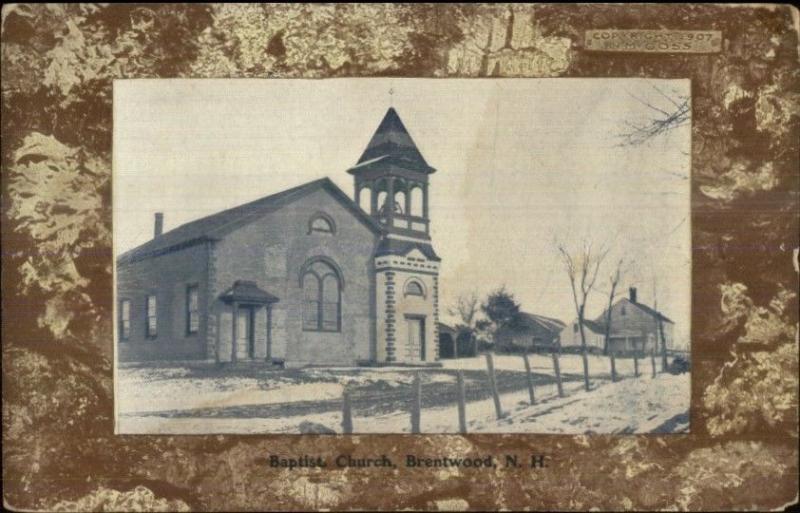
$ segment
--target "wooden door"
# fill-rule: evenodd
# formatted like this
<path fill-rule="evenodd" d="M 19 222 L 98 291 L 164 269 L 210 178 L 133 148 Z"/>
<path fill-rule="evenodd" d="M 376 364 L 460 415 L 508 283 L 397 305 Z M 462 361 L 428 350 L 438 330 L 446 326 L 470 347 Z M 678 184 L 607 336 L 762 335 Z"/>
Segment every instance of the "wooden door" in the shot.
<path fill-rule="evenodd" d="M 423 318 L 407 318 L 408 344 L 412 351 L 416 348 L 419 348 L 419 358 L 422 362 L 426 360 L 425 322 Z"/>
<path fill-rule="evenodd" d="M 253 359 L 255 350 L 254 343 L 253 309 L 249 307 L 244 307 L 240 306 L 237 313 L 237 321 L 236 332 L 237 338 L 236 342 L 237 356 L 247 357 Z"/>

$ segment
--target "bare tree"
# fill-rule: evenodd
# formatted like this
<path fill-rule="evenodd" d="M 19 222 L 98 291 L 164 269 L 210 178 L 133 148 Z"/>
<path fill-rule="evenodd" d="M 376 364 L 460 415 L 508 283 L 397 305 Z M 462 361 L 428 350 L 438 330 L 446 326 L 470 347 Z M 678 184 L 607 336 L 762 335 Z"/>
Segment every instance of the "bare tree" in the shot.
<path fill-rule="evenodd" d="M 661 347 L 660 350 L 662 362 L 662 370 L 666 370 L 668 364 L 667 357 L 666 337 L 665 336 L 662 316 L 658 309 L 657 279 L 654 275 L 653 280 L 653 302 L 654 300 L 653 309 L 655 310 L 656 314 L 657 329 Z"/>
<path fill-rule="evenodd" d="M 631 95 L 635 99 L 650 110 L 652 116 L 642 122 L 622 121 L 626 128 L 618 135 L 621 140 L 618 146 L 635 146 L 640 145 L 653 138 L 689 123 L 691 118 L 691 99 L 687 96 L 666 94 L 658 85 L 652 84 L 653 89 L 662 97 L 663 101 L 659 104 Z"/>
<path fill-rule="evenodd" d="M 605 319 L 604 342 L 603 353 L 605 356 L 608 352 L 612 327 L 612 318 L 611 311 L 614 300 L 617 294 L 617 289 L 622 277 L 623 273 L 622 269 L 624 260 L 620 259 L 617 263 L 615 268 L 609 278 L 609 284 L 610 288 L 608 296 L 608 305 L 605 314 Z"/>
<path fill-rule="evenodd" d="M 454 356 L 458 358 L 458 339 L 463 334 L 469 337 L 469 341 L 473 354 L 477 353 L 475 332 L 476 328 L 477 318 L 480 308 L 480 302 L 476 292 L 472 291 L 471 292 L 459 295 L 455 305 L 448 310 L 450 315 L 458 317 L 460 321 L 454 343 Z"/>
<path fill-rule="evenodd" d="M 608 249 L 602 246 L 595 250 L 591 241 L 584 240 L 580 251 L 573 255 L 564 245 L 558 242 L 557 247 L 560 254 L 571 285 L 572 293 L 578 321 L 581 342 L 584 377 L 584 386 L 586 391 L 590 390 L 586 338 L 584 324 L 585 307 L 589 294 L 594 287 L 602 263 L 608 253 Z"/>

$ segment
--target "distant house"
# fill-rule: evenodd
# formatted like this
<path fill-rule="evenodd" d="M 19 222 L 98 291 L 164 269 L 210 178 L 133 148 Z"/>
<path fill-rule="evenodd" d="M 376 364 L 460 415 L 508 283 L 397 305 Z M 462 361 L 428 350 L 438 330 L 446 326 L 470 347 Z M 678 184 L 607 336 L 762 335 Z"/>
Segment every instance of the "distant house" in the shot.
<path fill-rule="evenodd" d="M 456 351 L 455 343 L 456 344 L 457 333 L 454 328 L 444 323 L 438 322 L 438 331 L 439 337 L 438 341 L 439 345 L 439 354 L 440 358 L 451 358 L 455 357 Z"/>
<path fill-rule="evenodd" d="M 521 312 L 518 321 L 512 325 L 498 329 L 494 337 L 496 349 L 509 351 L 526 349 L 527 350 L 550 349 L 558 345 L 559 337 L 565 326 L 561 320 L 530 313 Z"/>
<path fill-rule="evenodd" d="M 648 353 L 652 350 L 659 351 L 661 346 L 660 339 L 660 330 L 663 330 L 664 337 L 667 349 L 674 349 L 673 321 L 661 313 L 648 306 L 637 301 L 637 288 L 629 288 L 629 298 L 622 298 L 611 307 L 611 330 L 609 344 L 609 350 L 619 353 L 629 353 L 636 350 Z M 606 317 L 606 310 L 594 321 L 604 327 Z"/>
<path fill-rule="evenodd" d="M 604 346 L 605 332 L 604 324 L 586 318 L 583 322 L 587 348 L 590 352 L 602 352 Z M 560 336 L 561 347 L 564 349 L 579 348 L 582 346 L 582 341 L 579 328 L 578 320 L 576 319 L 563 329 Z"/>
<path fill-rule="evenodd" d="M 439 358 L 459 358 L 476 356 L 477 352 L 477 340 L 471 339 L 468 332 L 460 332 L 455 328 L 441 322 L 438 323 L 439 343 Z"/>

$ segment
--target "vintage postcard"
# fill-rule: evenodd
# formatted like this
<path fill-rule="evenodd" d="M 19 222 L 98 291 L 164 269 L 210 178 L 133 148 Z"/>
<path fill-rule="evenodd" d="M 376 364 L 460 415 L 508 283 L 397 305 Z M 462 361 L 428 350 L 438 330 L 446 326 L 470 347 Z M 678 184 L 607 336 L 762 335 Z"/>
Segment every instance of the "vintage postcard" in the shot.
<path fill-rule="evenodd" d="M 782 510 L 797 504 L 800 251 L 800 14 L 793 6 L 698 4 L 202 4 L 17 4 L 2 6 L 2 195 L 3 505 L 19 511 L 381 511 Z"/>
<path fill-rule="evenodd" d="M 688 80 L 563 78 L 466 80 L 402 79 L 276 80 L 121 80 L 114 83 L 114 215 L 117 433 L 321 433 L 660 433 L 685 432 L 689 429 L 691 252 L 690 239 L 690 84 Z"/>

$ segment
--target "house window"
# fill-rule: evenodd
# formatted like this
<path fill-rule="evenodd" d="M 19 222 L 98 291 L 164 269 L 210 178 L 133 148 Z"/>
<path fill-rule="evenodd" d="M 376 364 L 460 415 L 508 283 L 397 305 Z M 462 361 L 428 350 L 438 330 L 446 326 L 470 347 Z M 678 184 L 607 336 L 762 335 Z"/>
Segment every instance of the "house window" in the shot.
<path fill-rule="evenodd" d="M 622 305 L 621 310 L 621 315 L 626 315 L 626 309 L 625 305 Z"/>
<path fill-rule="evenodd" d="M 157 303 L 155 295 L 148 295 L 146 299 L 146 333 L 148 337 L 155 337 L 157 334 Z"/>
<path fill-rule="evenodd" d="M 119 335 L 121 340 L 128 340 L 130 336 L 130 300 L 125 299 L 120 302 L 119 325 Z"/>
<path fill-rule="evenodd" d="M 424 297 L 424 291 L 422 286 L 419 282 L 415 281 L 409 281 L 405 287 L 404 294 L 407 296 L 417 296 Z"/>
<path fill-rule="evenodd" d="M 320 212 L 313 215 L 309 222 L 309 234 L 314 233 L 320 233 L 335 234 L 335 226 L 333 220 L 328 216 Z"/>
<path fill-rule="evenodd" d="M 187 334 L 193 334 L 198 332 L 199 326 L 199 290 L 197 285 L 191 285 L 187 287 L 186 298 L 186 315 L 187 323 L 186 328 Z"/>
<path fill-rule="evenodd" d="M 302 284 L 304 300 L 303 321 L 303 329 L 307 331 L 321 331 L 336 332 L 340 331 L 341 303 L 341 283 L 338 272 L 331 265 L 324 261 L 318 260 L 304 267 L 304 272 L 302 276 Z"/>

